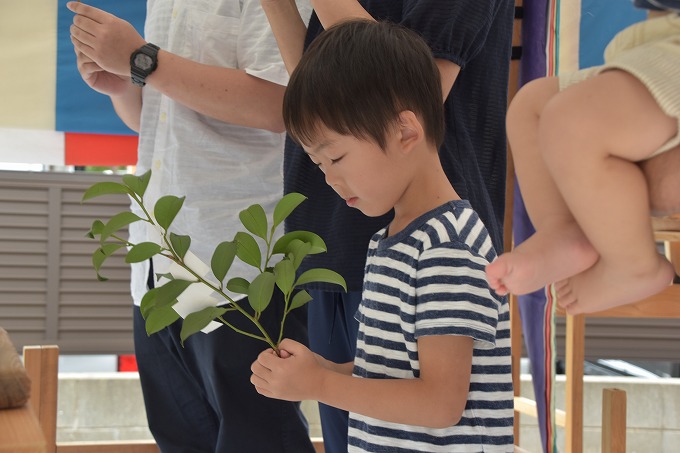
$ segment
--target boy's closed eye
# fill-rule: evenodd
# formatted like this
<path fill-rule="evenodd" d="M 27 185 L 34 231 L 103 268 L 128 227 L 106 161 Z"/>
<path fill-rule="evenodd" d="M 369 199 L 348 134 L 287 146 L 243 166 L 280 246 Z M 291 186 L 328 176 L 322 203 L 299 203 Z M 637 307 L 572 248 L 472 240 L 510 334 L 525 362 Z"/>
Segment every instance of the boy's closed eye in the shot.
<path fill-rule="evenodd" d="M 331 165 L 336 163 L 343 159 L 344 155 L 333 159 L 328 159 Z M 310 158 L 312 162 L 315 166 L 320 168 L 322 166 L 322 162 L 318 162 L 314 160 L 314 159 L 310 157 Z"/>

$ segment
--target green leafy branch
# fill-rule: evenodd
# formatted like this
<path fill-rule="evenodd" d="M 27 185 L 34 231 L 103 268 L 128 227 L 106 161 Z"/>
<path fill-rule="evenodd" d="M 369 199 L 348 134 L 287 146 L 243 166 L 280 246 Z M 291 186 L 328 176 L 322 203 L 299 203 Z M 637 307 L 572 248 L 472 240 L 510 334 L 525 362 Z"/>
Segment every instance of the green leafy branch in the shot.
<path fill-rule="evenodd" d="M 157 279 L 166 278 L 167 282 L 148 291 L 143 297 L 140 309 L 145 320 L 146 332 L 150 335 L 163 329 L 178 320 L 180 316 L 173 308 L 179 296 L 194 284 L 205 285 L 230 304 L 223 306 L 212 305 L 187 315 L 183 321 L 180 335 L 182 343 L 191 335 L 203 329 L 214 320 L 222 323 L 243 335 L 264 341 L 276 350 L 283 336 L 286 317 L 292 310 L 303 306 L 312 299 L 309 293 L 300 287 L 308 283 L 322 282 L 340 285 L 346 290 L 346 284 L 342 276 L 332 270 L 320 268 L 310 269 L 297 276 L 300 264 L 308 255 L 326 252 L 326 245 L 318 235 L 308 231 L 291 231 L 274 241 L 276 230 L 283 222 L 307 197 L 297 193 L 286 194 L 275 206 L 271 227 L 262 205 L 254 204 L 239 213 L 239 219 L 248 232 L 238 231 L 232 241 L 221 242 L 215 249 L 210 264 L 213 279 L 200 273 L 187 264 L 186 260 L 192 240 L 189 235 L 178 235 L 168 230 L 184 203 L 184 197 L 164 196 L 157 200 L 151 215 L 144 203 L 143 197 L 151 177 L 151 170 L 140 176 L 124 175 L 121 182 L 102 182 L 92 185 L 83 195 L 82 202 L 104 195 L 127 194 L 141 209 L 142 217 L 130 211 L 118 213 L 105 222 L 96 219 L 86 236 L 99 241 L 99 246 L 92 255 L 92 262 L 100 282 L 107 279 L 100 274 L 103 263 L 121 248 L 128 248 L 125 259 L 126 263 L 139 263 L 159 255 L 171 260 L 190 274 L 192 279 L 182 279 L 170 274 L 157 274 Z M 259 321 L 261 314 L 270 304 L 276 286 L 283 293 L 285 306 L 275 342 Z M 131 243 L 119 234 L 120 230 L 140 220 L 159 230 L 161 238 L 160 243 L 151 242 Z M 251 282 L 241 277 L 226 278 L 235 257 L 260 271 Z M 245 331 L 236 327 L 224 318 L 225 313 L 235 311 L 246 317 L 258 329 L 256 333 Z M 225 291 L 246 295 L 251 311 L 242 305 L 243 300 L 233 300 Z M 264 241 L 266 248 L 262 251 L 256 237 Z M 279 255 L 280 259 L 274 264 L 274 255 Z"/>

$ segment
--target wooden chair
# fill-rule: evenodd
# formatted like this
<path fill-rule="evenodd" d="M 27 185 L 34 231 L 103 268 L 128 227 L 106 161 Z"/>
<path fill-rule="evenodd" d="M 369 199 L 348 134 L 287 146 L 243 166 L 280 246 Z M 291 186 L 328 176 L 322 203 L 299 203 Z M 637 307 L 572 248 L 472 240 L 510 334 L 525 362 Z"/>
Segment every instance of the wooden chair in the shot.
<path fill-rule="evenodd" d="M 583 367 L 585 356 L 585 317 L 642 318 L 680 318 L 680 283 L 675 283 L 656 295 L 635 303 L 596 313 L 574 316 L 566 315 L 566 422 L 565 426 L 566 434 L 565 438 L 567 451 L 573 453 L 580 453 L 583 449 Z M 656 240 L 664 242 L 667 257 L 674 265 L 676 273 L 680 274 L 680 213 L 673 216 L 653 219 Z"/>
<path fill-rule="evenodd" d="M 565 429 L 565 450 L 570 453 L 581 453 L 583 449 L 583 380 L 585 353 L 585 317 L 642 318 L 680 318 L 680 283 L 675 283 L 656 295 L 635 303 L 592 314 L 572 316 L 566 314 L 566 343 L 565 352 L 566 364 L 565 411 L 556 410 L 555 416 L 556 424 Z M 515 405 L 516 415 L 515 424 L 516 442 L 519 443 L 519 413 L 537 416 L 535 402 L 519 396 L 519 364 L 522 350 L 521 327 L 516 298 L 511 301 L 512 313 L 512 325 L 513 371 L 517 376 L 515 381 Z M 680 274 L 680 213 L 676 215 L 653 219 L 656 239 L 664 243 L 667 258 L 673 263 L 676 273 Z M 625 416 L 622 429 L 620 421 L 616 423 L 616 428 L 606 427 L 618 414 L 616 408 L 606 410 L 603 406 L 603 452 L 606 445 L 612 451 L 625 451 Z M 621 406 L 620 395 L 616 401 L 606 400 L 607 405 Z M 624 450 L 619 449 L 622 441 Z M 604 394 L 603 399 L 611 397 Z M 564 315 L 558 311 L 558 315 Z"/>

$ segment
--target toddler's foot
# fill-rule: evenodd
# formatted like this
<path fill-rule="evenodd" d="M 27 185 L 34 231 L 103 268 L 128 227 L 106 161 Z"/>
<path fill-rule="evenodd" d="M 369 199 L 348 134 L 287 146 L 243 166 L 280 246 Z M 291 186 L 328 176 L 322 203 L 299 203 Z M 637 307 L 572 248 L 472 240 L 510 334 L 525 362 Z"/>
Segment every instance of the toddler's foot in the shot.
<path fill-rule="evenodd" d="M 502 295 L 509 293 L 520 295 L 529 293 L 542 288 L 549 284 L 580 273 L 592 266 L 598 260 L 598 255 L 591 245 L 579 230 L 570 230 L 561 232 L 542 233 L 538 232 L 521 244 L 511 252 L 500 256 L 486 267 L 487 280 L 490 286 L 497 294 Z"/>
<path fill-rule="evenodd" d="M 632 263 L 626 266 L 609 266 L 601 261 L 594 266 L 579 274 L 554 284 L 558 305 L 563 308 L 571 315 L 585 313 L 597 312 L 635 302 L 658 293 L 672 283 L 675 273 L 672 264 L 665 259 L 662 255 L 658 255 L 658 260 L 643 268 Z"/>

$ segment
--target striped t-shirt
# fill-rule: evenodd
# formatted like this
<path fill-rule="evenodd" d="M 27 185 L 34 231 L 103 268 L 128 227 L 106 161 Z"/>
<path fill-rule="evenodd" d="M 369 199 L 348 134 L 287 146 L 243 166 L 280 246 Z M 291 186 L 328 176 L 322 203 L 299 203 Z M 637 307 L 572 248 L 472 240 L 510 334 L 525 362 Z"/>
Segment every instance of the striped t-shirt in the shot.
<path fill-rule="evenodd" d="M 485 266 L 497 256 L 486 229 L 467 201 L 451 201 L 420 217 L 394 236 L 386 237 L 386 228 L 375 234 L 369 244 L 362 301 L 356 316 L 360 323 L 353 375 L 360 377 L 378 379 L 396 378 L 407 379 L 419 377 L 417 338 L 430 335 L 462 335 L 474 338 L 471 380 L 466 407 L 459 423 L 448 428 L 437 429 L 386 422 L 350 412 L 348 452 L 387 452 L 394 453 L 417 452 L 513 452 L 513 402 L 508 302 L 489 290 L 485 275 Z"/>

